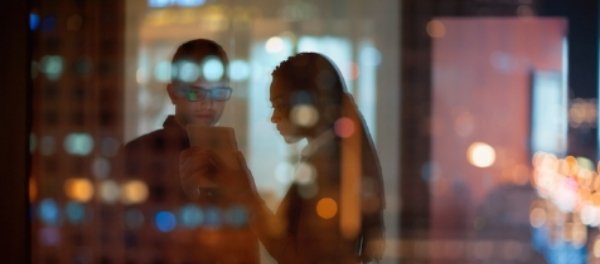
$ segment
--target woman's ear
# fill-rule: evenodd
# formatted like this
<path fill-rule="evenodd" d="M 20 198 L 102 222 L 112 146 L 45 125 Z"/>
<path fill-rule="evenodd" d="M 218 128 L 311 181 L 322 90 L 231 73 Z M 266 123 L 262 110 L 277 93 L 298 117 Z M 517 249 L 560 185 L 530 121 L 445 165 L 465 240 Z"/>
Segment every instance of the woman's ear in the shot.
<path fill-rule="evenodd" d="M 166 89 L 167 87 L 167 91 L 172 104 L 175 104 L 176 96 L 177 96 L 174 90 L 173 84 L 172 83 L 168 83 Z"/>

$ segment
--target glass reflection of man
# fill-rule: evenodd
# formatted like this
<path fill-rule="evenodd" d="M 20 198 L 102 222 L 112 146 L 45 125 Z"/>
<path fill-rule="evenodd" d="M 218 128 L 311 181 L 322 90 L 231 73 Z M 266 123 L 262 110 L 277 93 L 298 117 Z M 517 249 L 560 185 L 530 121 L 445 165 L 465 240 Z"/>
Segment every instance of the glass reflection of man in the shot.
<path fill-rule="evenodd" d="M 126 217 L 138 215 L 138 219 L 144 219 L 143 224 L 137 226 L 127 223 L 126 251 L 127 259 L 135 262 L 170 263 L 258 263 L 258 242 L 246 226 L 244 219 L 244 211 L 234 205 L 202 202 L 195 184 L 190 182 L 189 175 L 180 175 L 180 154 L 191 146 L 185 128 L 189 124 L 211 127 L 217 123 L 232 92 L 227 83 L 226 71 L 228 63 L 228 58 L 222 47 L 212 41 L 204 39 L 196 39 L 184 43 L 178 47 L 172 59 L 173 67 L 172 82 L 166 86 L 170 100 L 175 106 L 175 115 L 169 116 L 163 124 L 163 128 L 137 138 L 125 145 L 123 152 L 125 163 L 125 177 L 142 180 L 149 186 L 149 196 L 147 201 L 140 205 L 132 206 L 126 210 Z M 211 64 L 218 70 L 210 70 Z"/>

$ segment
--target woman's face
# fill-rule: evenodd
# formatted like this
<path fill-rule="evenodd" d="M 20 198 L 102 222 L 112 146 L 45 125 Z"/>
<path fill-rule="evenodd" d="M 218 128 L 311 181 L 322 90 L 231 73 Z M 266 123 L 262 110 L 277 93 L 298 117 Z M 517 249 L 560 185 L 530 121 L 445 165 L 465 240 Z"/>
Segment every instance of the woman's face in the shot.
<path fill-rule="evenodd" d="M 275 125 L 277 129 L 287 143 L 295 143 L 304 137 L 299 132 L 299 128 L 291 121 L 290 116 L 291 110 L 293 106 L 291 100 L 291 94 L 282 82 L 279 82 L 274 79 L 270 87 L 270 101 L 272 105 L 273 111 L 271 118 L 271 122 Z"/>

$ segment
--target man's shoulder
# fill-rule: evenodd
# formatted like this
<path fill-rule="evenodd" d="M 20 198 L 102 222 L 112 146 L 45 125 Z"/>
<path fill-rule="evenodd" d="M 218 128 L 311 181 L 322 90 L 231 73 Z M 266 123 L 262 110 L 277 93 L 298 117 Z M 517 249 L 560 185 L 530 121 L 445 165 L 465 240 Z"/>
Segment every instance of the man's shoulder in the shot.
<path fill-rule="evenodd" d="M 132 148 L 136 148 L 149 145 L 160 139 L 165 137 L 165 133 L 164 129 L 159 129 L 146 134 L 140 136 L 132 140 L 125 144 L 125 148 L 128 149 Z"/>

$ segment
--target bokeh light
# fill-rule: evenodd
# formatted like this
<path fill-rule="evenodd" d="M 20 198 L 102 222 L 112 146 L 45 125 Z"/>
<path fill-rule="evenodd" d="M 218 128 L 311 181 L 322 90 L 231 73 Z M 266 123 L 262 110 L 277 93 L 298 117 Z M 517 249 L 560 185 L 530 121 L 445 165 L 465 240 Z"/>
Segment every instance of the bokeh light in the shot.
<path fill-rule="evenodd" d="M 197 64 L 187 60 L 183 60 L 175 63 L 172 69 L 172 73 L 175 77 L 176 80 L 183 82 L 189 82 L 187 83 L 195 82 L 199 78 L 201 73 L 200 68 Z"/>
<path fill-rule="evenodd" d="M 293 177 L 294 167 L 288 162 L 285 161 L 278 163 L 275 168 L 275 178 L 278 182 L 284 184 L 288 184 L 292 179 L 293 181 Z"/>
<path fill-rule="evenodd" d="M 94 142 L 91 136 L 87 133 L 71 133 L 66 136 L 64 143 L 64 147 L 67 153 L 74 155 L 80 156 L 84 156 L 89 154 L 93 150 Z"/>
<path fill-rule="evenodd" d="M 88 202 L 92 198 L 94 193 L 94 189 L 92 184 L 89 179 L 81 178 L 70 178 L 65 181 L 64 186 L 65 193 L 69 198 L 79 202 Z"/>
<path fill-rule="evenodd" d="M 105 202 L 108 203 L 114 203 L 120 198 L 121 192 L 120 186 L 115 182 L 111 180 L 105 180 L 99 184 L 99 189 L 98 194 L 100 199 Z"/>
<path fill-rule="evenodd" d="M 337 202 L 333 199 L 328 197 L 324 197 L 326 198 L 322 198 L 317 202 L 316 209 L 318 216 L 324 219 L 330 219 L 332 218 L 337 214 L 338 208 Z"/>
<path fill-rule="evenodd" d="M 40 62 L 40 71 L 45 74 L 48 79 L 53 81 L 58 80 L 61 76 L 63 72 L 64 68 L 64 64 L 63 59 L 61 56 L 55 55 L 47 55 L 43 57 L 42 58 Z"/>
<path fill-rule="evenodd" d="M 432 20 L 428 22 L 426 26 L 426 30 L 428 34 L 431 38 L 443 38 L 446 34 L 446 28 L 443 22 L 442 22 L 438 20 Z"/>
<path fill-rule="evenodd" d="M 216 228 L 220 226 L 221 226 L 222 222 L 221 221 L 221 213 L 219 209 L 215 207 L 207 207 L 209 208 L 205 208 L 204 213 L 205 211 L 204 218 L 204 222 L 206 227 L 212 228 Z"/>
<path fill-rule="evenodd" d="M 309 104 L 298 104 L 293 107 L 290 113 L 290 118 L 293 123 L 299 126 L 306 127 L 312 127 L 318 122 L 319 118 L 319 114 L 314 106 Z"/>
<path fill-rule="evenodd" d="M 29 17 L 29 26 L 31 31 L 33 31 L 35 30 L 39 27 L 41 19 L 39 18 L 41 17 L 37 14 L 38 13 L 32 12 Z"/>
<path fill-rule="evenodd" d="M 248 222 L 248 212 L 246 208 L 242 206 L 237 205 L 232 207 L 225 211 L 224 220 L 231 226 L 239 228 L 245 226 Z"/>
<path fill-rule="evenodd" d="M 71 201 L 66 204 L 65 209 L 66 217 L 70 223 L 74 224 L 78 224 L 82 223 L 85 217 L 85 207 L 81 203 L 73 201 Z"/>
<path fill-rule="evenodd" d="M 314 182 L 316 178 L 316 171 L 313 165 L 307 162 L 300 162 L 297 166 L 295 174 L 295 181 L 300 184 L 303 185 L 314 183 Z"/>
<path fill-rule="evenodd" d="M 284 44 L 285 46 L 283 39 L 280 37 L 274 36 L 276 37 L 272 37 L 267 40 L 265 48 L 268 53 L 278 53 L 284 50 Z"/>
<path fill-rule="evenodd" d="M 201 225 L 203 221 L 204 215 L 201 209 L 197 206 L 193 204 L 188 204 L 181 208 L 179 217 L 180 219 L 181 225 L 188 228 L 195 228 Z"/>
<path fill-rule="evenodd" d="M 228 74 L 229 78 L 233 81 L 242 81 L 248 79 L 250 75 L 250 71 L 251 69 L 247 62 L 244 60 L 238 59 L 230 62 L 228 70 Z"/>
<path fill-rule="evenodd" d="M 172 73 L 171 63 L 168 61 L 163 60 L 157 63 L 154 69 L 154 78 L 159 81 L 161 82 L 165 82 L 166 83 L 171 81 Z"/>
<path fill-rule="evenodd" d="M 144 221 L 144 216 L 142 212 L 139 209 L 135 208 L 129 208 L 125 213 L 125 220 L 126 226 L 130 229 L 135 229 L 139 228 L 143 225 Z"/>
<path fill-rule="evenodd" d="M 143 181 L 139 180 L 131 180 L 124 183 L 122 187 L 121 194 L 121 199 L 124 204 L 135 204 L 145 202 L 149 194 L 147 185 Z"/>
<path fill-rule="evenodd" d="M 54 227 L 45 227 L 40 230 L 39 237 L 40 243 L 46 246 L 56 246 L 60 244 L 61 237 L 60 235 L 60 231 L 58 228 Z"/>
<path fill-rule="evenodd" d="M 219 58 L 214 56 L 210 56 L 205 60 L 203 61 L 202 68 L 202 73 L 204 77 L 207 81 L 218 81 L 222 79 L 225 72 L 224 66 L 222 62 Z"/>
<path fill-rule="evenodd" d="M 337 120 L 334 125 L 334 128 L 336 135 L 342 138 L 347 138 L 351 136 L 355 133 L 355 124 L 353 120 L 347 117 L 342 117 Z"/>
<path fill-rule="evenodd" d="M 157 229 L 162 232 L 169 232 L 175 229 L 177 224 L 174 214 L 168 211 L 160 211 L 158 212 L 157 212 L 154 218 L 154 222 Z"/>
<path fill-rule="evenodd" d="M 60 219 L 60 210 L 56 202 L 51 198 L 46 198 L 39 203 L 38 208 L 38 214 L 40 219 L 44 224 L 49 225 L 55 225 L 59 223 Z"/>
<path fill-rule="evenodd" d="M 494 164 L 496 158 L 496 154 L 494 148 L 488 144 L 481 142 L 473 142 L 469 147 L 467 151 L 467 159 L 472 165 L 480 168 L 484 168 L 489 167 Z"/>
<path fill-rule="evenodd" d="M 529 220 L 530 218 L 530 223 L 532 227 L 539 228 L 543 226 L 545 224 L 547 220 L 547 216 L 546 212 L 547 211 L 542 208 L 536 207 L 530 211 Z"/>

